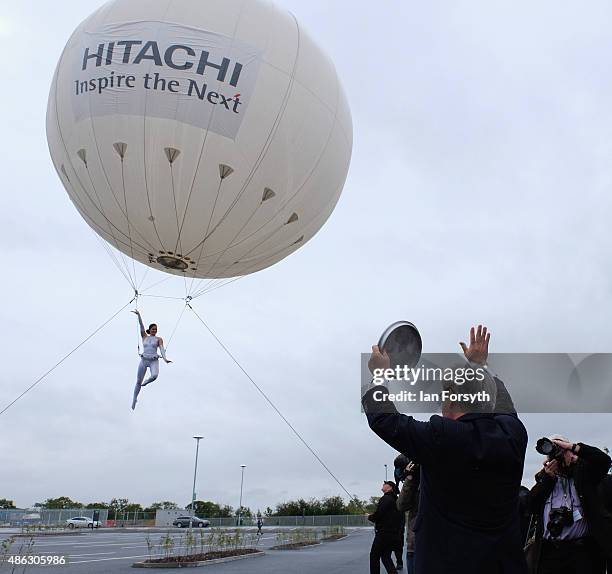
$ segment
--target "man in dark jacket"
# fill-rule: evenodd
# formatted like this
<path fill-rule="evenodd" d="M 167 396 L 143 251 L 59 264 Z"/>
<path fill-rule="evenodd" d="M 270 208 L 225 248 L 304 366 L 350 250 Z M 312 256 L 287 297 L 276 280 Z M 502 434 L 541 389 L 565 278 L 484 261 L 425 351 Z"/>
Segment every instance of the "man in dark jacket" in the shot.
<path fill-rule="evenodd" d="M 368 519 L 375 524 L 375 535 L 370 554 L 370 574 L 380 574 L 380 562 L 382 562 L 388 574 L 396 574 L 397 572 L 391 557 L 392 552 L 397 544 L 397 539 L 402 520 L 402 514 L 396 508 L 397 495 L 395 482 L 385 481 L 382 487 L 383 496 L 379 500 L 376 511 L 368 516 Z"/>
<path fill-rule="evenodd" d="M 599 486 L 599 492 L 600 498 L 603 502 L 603 506 L 607 516 L 612 517 L 612 474 L 608 474 Z M 607 573 L 612 574 L 612 555 L 609 555 L 607 559 Z M 605 449 L 606 454 L 609 454 L 609 450 Z"/>
<path fill-rule="evenodd" d="M 560 449 L 559 456 L 545 460 L 544 467 L 536 476 L 536 484 L 531 490 L 531 509 L 537 520 L 536 527 L 533 571 L 539 574 L 604 574 L 606 569 L 605 560 L 612 558 L 612 517 L 606 509 L 600 493 L 600 486 L 605 479 L 611 463 L 610 457 L 600 449 L 580 443 L 574 444 L 558 435 L 550 438 Z M 566 518 L 560 521 L 564 507 Z"/>
<path fill-rule="evenodd" d="M 447 404 L 443 407 L 443 416 L 434 416 L 426 423 L 397 412 L 392 402 L 383 400 L 388 391 L 384 386 L 375 386 L 364 395 L 362 402 L 371 429 L 388 444 L 420 465 L 420 506 L 415 528 L 416 539 L 415 558 L 416 572 L 427 574 L 526 574 L 526 565 L 521 542 L 518 501 L 528 434 L 516 414 L 495 414 L 471 411 L 465 403 Z M 489 337 L 486 328 L 471 329 L 470 346 L 461 345 L 468 360 L 479 365 L 486 365 Z M 371 369 L 388 368 L 390 359 L 375 346 L 370 362 Z"/>
<path fill-rule="evenodd" d="M 414 529 L 418 512 L 419 496 L 420 468 L 411 461 L 407 466 L 403 484 L 397 502 L 397 509 L 405 513 L 406 537 L 406 560 L 407 574 L 415 574 L 414 566 L 415 536 Z"/>

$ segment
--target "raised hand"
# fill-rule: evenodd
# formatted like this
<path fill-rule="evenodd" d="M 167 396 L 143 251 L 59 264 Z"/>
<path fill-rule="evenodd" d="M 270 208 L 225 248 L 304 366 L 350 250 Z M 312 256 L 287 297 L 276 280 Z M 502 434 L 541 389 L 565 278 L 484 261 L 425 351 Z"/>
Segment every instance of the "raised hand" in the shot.
<path fill-rule="evenodd" d="M 486 365 L 488 354 L 488 347 L 491 334 L 487 330 L 487 326 L 478 325 L 476 330 L 473 326 L 470 331 L 470 343 L 469 347 L 463 342 L 459 343 L 467 359 L 471 362 L 482 365 Z"/>
<path fill-rule="evenodd" d="M 370 358 L 368 362 L 368 368 L 373 374 L 375 369 L 386 369 L 390 367 L 390 359 L 386 351 L 384 350 L 381 352 L 377 344 L 372 347 L 372 353 Z"/>

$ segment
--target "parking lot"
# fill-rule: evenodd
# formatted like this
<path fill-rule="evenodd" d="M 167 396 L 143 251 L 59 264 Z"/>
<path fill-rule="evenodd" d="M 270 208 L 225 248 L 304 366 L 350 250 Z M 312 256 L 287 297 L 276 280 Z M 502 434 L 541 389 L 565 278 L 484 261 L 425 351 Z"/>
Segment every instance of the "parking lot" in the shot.
<path fill-rule="evenodd" d="M 31 566 L 25 571 L 43 574 L 58 572 L 97 574 L 133 572 L 132 563 L 145 560 L 149 557 L 146 535 L 155 543 L 167 532 L 158 530 L 148 532 L 124 530 L 101 530 L 68 536 L 35 537 L 31 555 L 68 555 L 69 566 Z M 259 543 L 261 549 L 268 552 L 265 556 L 221 564 L 205 566 L 207 573 L 221 572 L 229 574 L 272 574 L 290 571 L 294 574 L 319 573 L 341 574 L 345 573 L 362 574 L 369 572 L 368 563 L 369 549 L 373 534 L 370 528 L 348 529 L 348 538 L 292 551 L 269 550 L 276 542 L 276 532 L 264 530 Z M 175 530 L 169 532 L 178 547 L 185 533 Z M 14 551 L 29 542 L 29 538 L 19 538 L 13 546 Z M 0 570 L 11 572 L 12 566 L 4 565 Z M 7 534 L 0 534 L 0 541 L 7 538 Z M 23 572 L 21 567 L 14 572 Z"/>

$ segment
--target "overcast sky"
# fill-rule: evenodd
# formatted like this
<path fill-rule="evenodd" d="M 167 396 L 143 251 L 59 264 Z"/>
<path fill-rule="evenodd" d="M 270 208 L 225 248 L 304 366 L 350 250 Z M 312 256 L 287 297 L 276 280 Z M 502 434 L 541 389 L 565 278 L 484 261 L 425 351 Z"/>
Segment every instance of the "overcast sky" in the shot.
<path fill-rule="evenodd" d="M 494 352 L 608 352 L 612 345 L 611 318 L 612 78 L 609 72 L 611 4 L 605 1 L 425 2 L 326 0 L 278 0 L 293 13 L 334 60 L 352 106 L 355 152 L 346 186 L 333 217 L 310 243 L 282 263 L 200 298 L 195 307 L 351 492 L 363 498 L 376 494 L 395 453 L 370 432 L 359 406 L 359 359 L 389 323 L 399 319 L 413 320 L 423 335 L 425 352 L 454 351 L 475 321 L 490 326 Z M 127 311 L 0 418 L 1 463 L 0 494 L 23 507 L 61 494 L 86 502 L 122 497 L 147 505 L 156 500 L 190 501 L 196 433 L 202 433 L 197 497 L 238 506 L 241 464 L 246 464 L 244 504 L 255 510 L 291 498 L 342 494 L 340 489 L 284 425 L 194 317 L 186 314 L 168 350 L 174 364 L 161 366 L 160 380 L 144 390 L 135 413 L 129 407 L 138 361 L 135 317 Z M 47 151 L 45 117 L 48 89 L 59 54 L 73 29 L 100 4 L 99 0 L 27 1 L 4 3 L 0 17 L 0 164 L 3 168 L 0 252 L 4 271 L 0 282 L 3 370 L 0 379 L 0 409 L 131 298 L 131 290 L 71 203 L 55 173 Z M 555 432 L 598 446 L 612 444 L 612 415 L 524 416 L 530 435 L 525 481 L 528 485 L 541 460 L 532 449 L 537 437 Z M 181 301 L 148 298 L 140 303 L 145 321 L 156 321 L 167 339 L 182 309 Z M 151 293 L 181 296 L 183 283 L 174 278 Z M 163 276 L 151 270 L 147 284 Z"/>

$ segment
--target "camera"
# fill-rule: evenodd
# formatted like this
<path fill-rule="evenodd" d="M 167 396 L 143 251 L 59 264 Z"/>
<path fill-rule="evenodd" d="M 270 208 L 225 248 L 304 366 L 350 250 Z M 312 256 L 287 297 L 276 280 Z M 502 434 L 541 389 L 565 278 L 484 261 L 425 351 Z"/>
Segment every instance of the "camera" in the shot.
<path fill-rule="evenodd" d="M 564 451 L 556 444 L 549 439 L 545 437 L 538 439 L 535 447 L 537 452 L 543 455 L 547 456 L 551 459 L 562 459 Z"/>
<path fill-rule="evenodd" d="M 412 468 L 409 470 L 408 468 L 411 463 L 410 459 L 404 455 L 400 454 L 395 458 L 394 463 L 394 478 L 396 483 L 405 481 L 407 477 L 411 474 L 415 473 L 417 466 L 413 462 Z"/>
<path fill-rule="evenodd" d="M 574 522 L 573 513 L 570 508 L 564 506 L 559 508 L 552 508 L 549 515 L 549 519 L 547 524 L 547 528 L 552 538 L 559 538 L 564 527 L 571 526 Z"/>

